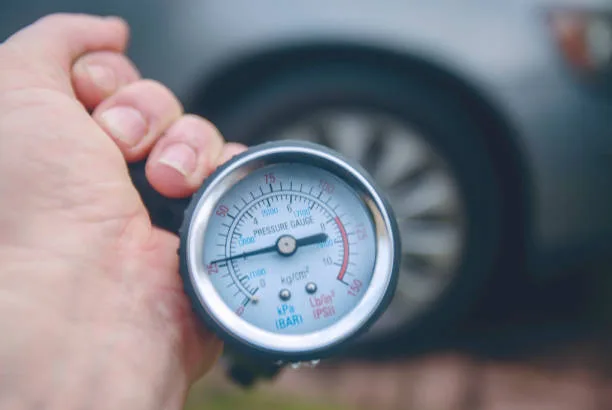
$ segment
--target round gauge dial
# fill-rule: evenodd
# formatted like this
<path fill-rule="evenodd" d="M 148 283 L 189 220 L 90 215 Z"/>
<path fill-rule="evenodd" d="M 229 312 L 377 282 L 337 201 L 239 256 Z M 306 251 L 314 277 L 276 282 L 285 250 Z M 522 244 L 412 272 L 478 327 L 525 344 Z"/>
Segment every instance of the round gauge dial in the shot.
<path fill-rule="evenodd" d="M 233 187 L 220 201 L 206 231 L 204 243 L 207 270 L 213 284 L 226 304 L 238 315 L 259 328 L 284 334 L 300 334 L 321 330 L 345 316 L 358 302 L 369 285 L 376 256 L 376 245 L 372 218 L 360 199 L 348 185 L 329 172 L 309 165 L 279 164 L 264 167 L 250 174 Z"/>
<path fill-rule="evenodd" d="M 334 152 L 318 145 L 284 141 L 254 147 L 234 158 L 214 173 L 191 201 L 181 231 L 181 272 L 186 289 L 199 316 L 227 342 L 240 349 L 275 359 L 294 361 L 317 359 L 327 355 L 368 328 L 386 308 L 394 292 L 397 280 L 399 240 L 396 224 L 390 208 L 362 169 L 340 157 Z"/>

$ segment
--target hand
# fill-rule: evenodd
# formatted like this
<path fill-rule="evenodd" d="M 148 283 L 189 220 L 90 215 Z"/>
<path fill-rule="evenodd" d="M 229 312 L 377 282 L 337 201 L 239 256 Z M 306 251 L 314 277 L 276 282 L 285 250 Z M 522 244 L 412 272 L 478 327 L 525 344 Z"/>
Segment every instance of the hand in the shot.
<path fill-rule="evenodd" d="M 181 409 L 189 384 L 210 368 L 220 353 L 221 343 L 196 323 L 182 289 L 176 252 L 178 237 L 152 227 L 148 214 L 128 175 L 126 162 L 144 159 L 148 155 L 146 170 L 150 185 L 168 197 L 190 196 L 215 167 L 245 148 L 236 144 L 226 144 L 213 125 L 196 116 L 183 114 L 181 105 L 169 90 L 157 82 L 142 79 L 130 61 L 123 55 L 129 32 L 123 20 L 79 15 L 52 15 L 28 26 L 0 45 L 0 330 L 0 408 L 125 409 Z"/>

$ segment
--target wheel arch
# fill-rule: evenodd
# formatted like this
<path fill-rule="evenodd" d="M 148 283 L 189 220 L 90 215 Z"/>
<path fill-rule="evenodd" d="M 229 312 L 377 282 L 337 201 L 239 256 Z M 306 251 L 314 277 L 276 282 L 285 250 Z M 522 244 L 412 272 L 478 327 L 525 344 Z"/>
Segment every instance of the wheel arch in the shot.
<path fill-rule="evenodd" d="M 484 134 L 490 136 L 484 143 L 491 156 L 502 187 L 503 240 L 502 249 L 513 249 L 503 254 L 500 266 L 511 268 L 528 266 L 531 253 L 531 220 L 530 205 L 532 197 L 529 170 L 517 132 L 499 107 L 478 87 L 449 68 L 418 56 L 368 46 L 324 43 L 278 48 L 250 55 L 221 67 L 203 81 L 193 99 L 186 104 L 213 121 L 229 106 L 242 97 L 256 90 L 264 84 L 285 72 L 319 64 L 347 64 L 403 75 L 417 75 L 424 81 L 434 83 L 446 89 L 462 101 L 470 116 L 483 128 Z"/>

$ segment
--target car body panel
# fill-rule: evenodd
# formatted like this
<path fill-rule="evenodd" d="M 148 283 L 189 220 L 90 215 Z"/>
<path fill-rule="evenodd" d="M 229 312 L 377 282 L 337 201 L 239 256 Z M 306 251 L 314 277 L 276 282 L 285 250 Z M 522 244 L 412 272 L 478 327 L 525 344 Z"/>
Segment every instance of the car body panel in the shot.
<path fill-rule="evenodd" d="M 546 11 L 551 7 L 601 9 L 612 9 L 606 0 L 574 1 L 565 0 L 519 1 L 489 0 L 458 2 L 447 0 L 425 1 L 388 0 L 348 0 L 297 2 L 288 3 L 282 0 L 203 1 L 199 0 L 128 2 L 113 0 L 97 3 L 62 0 L 54 1 L 29 0 L 1 6 L 0 25 L 3 37 L 41 15 L 54 11 L 77 11 L 122 15 L 133 26 L 130 54 L 145 76 L 165 82 L 182 100 L 196 104 L 202 91 L 217 74 L 242 64 L 254 56 L 311 45 L 331 43 L 383 50 L 394 55 L 415 57 L 458 78 L 485 99 L 512 127 L 516 148 L 522 160 L 524 183 L 529 193 L 527 207 L 531 224 L 526 238 L 530 263 L 538 267 L 567 263 L 558 256 L 571 254 L 578 259 L 578 245 L 591 251 L 599 241 L 612 236 L 612 191 L 610 181 L 612 142 L 612 98 L 596 96 L 583 87 L 565 65 L 553 41 L 546 19 Z"/>

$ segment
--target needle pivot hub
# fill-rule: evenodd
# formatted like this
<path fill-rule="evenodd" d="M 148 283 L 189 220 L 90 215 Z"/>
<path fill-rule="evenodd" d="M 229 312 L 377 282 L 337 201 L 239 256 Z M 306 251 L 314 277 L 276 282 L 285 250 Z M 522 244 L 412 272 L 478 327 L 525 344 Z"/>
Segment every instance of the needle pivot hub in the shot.
<path fill-rule="evenodd" d="M 289 235 L 282 235 L 277 241 L 277 249 L 279 253 L 284 256 L 289 256 L 295 253 L 297 249 L 297 241 L 293 236 Z"/>

